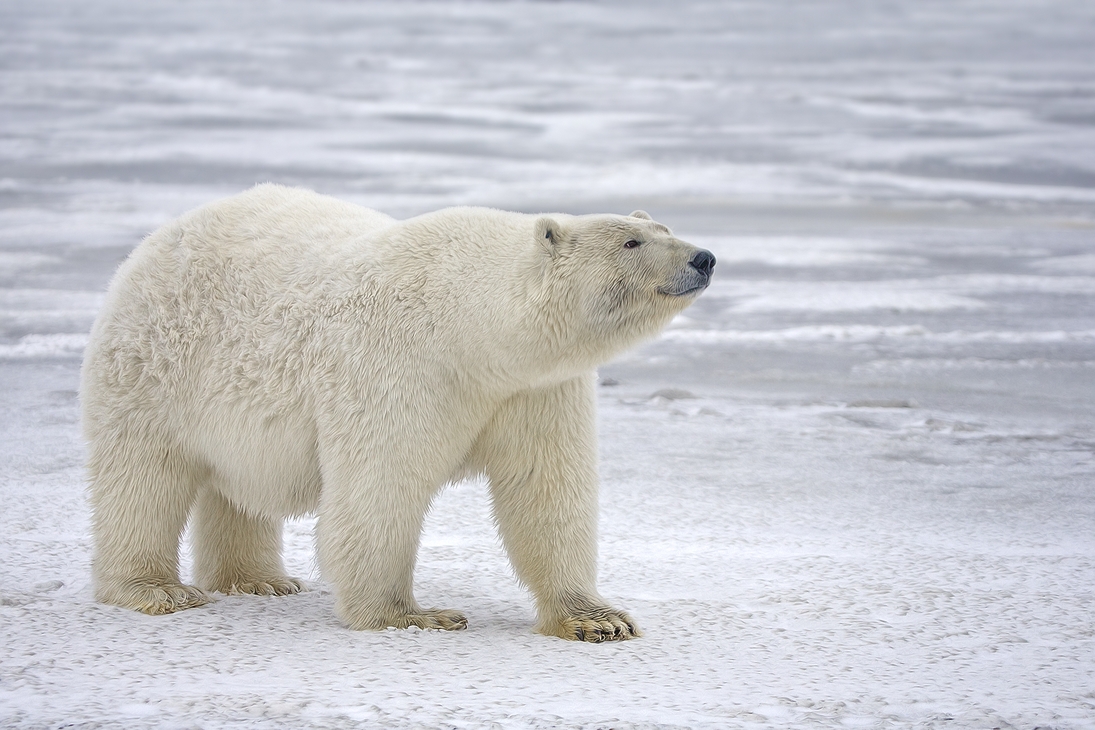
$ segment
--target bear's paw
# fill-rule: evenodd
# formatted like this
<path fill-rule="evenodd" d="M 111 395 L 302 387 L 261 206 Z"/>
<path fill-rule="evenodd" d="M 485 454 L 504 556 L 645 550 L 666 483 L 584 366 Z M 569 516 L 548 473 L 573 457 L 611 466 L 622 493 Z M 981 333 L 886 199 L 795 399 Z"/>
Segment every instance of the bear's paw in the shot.
<path fill-rule="evenodd" d="M 453 631 L 466 629 L 468 625 L 466 616 L 459 611 L 442 609 L 422 609 L 417 612 L 405 614 L 389 622 L 389 626 L 402 629 L 413 627 L 424 629 L 444 630 Z"/>
<path fill-rule="evenodd" d="M 232 584 L 225 592 L 232 595 L 284 596 L 296 594 L 306 590 L 304 583 L 298 579 L 282 576 L 274 576 L 242 582 Z"/>
<path fill-rule="evenodd" d="M 597 643 L 628 640 L 642 636 L 635 622 L 627 613 L 606 606 L 602 607 L 580 609 L 571 614 L 540 628 L 541 633 L 569 640 Z"/>
<path fill-rule="evenodd" d="M 161 583 L 132 581 L 106 595 L 100 595 L 98 600 L 125 608 L 130 608 L 151 615 L 163 615 L 208 604 L 216 600 L 199 588 L 179 583 Z"/>

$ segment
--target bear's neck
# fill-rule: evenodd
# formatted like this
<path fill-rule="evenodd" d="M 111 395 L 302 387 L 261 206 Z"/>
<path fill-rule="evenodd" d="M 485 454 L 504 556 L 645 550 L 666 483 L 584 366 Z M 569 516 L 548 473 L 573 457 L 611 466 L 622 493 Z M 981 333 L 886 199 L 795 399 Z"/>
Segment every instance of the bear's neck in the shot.
<path fill-rule="evenodd" d="M 607 318 L 601 321 L 591 321 L 577 312 L 566 313 L 553 306 L 544 306 L 514 332 L 506 349 L 513 372 L 522 381 L 534 387 L 540 387 L 562 382 L 589 372 L 629 349 L 655 336 L 671 318 L 671 313 L 665 316 L 664 321 L 646 322 L 632 321 L 625 318 Z"/>

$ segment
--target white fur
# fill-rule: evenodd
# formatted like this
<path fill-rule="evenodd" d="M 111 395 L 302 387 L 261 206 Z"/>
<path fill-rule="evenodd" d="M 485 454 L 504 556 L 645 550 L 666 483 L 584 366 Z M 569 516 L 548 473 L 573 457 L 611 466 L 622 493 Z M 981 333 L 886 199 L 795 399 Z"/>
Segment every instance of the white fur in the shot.
<path fill-rule="evenodd" d="M 95 538 L 94 576 L 98 600 L 151 613 L 165 613 L 208 602 L 206 591 L 282 594 L 301 591 L 301 582 L 285 576 L 280 554 L 281 519 L 317 510 L 321 568 L 336 590 L 338 615 L 351 628 L 462 628 L 466 619 L 456 611 L 423 610 L 412 597 L 412 576 L 423 516 L 442 485 L 473 472 L 489 476 L 496 520 L 518 576 L 535 594 L 541 633 L 590 640 L 636 636 L 633 620 L 604 603 L 596 591 L 597 480 L 593 381 L 596 364 L 661 328 L 696 295 L 674 295 L 695 283 L 694 249 L 639 212 L 631 216 L 536 216 L 473 208 L 448 209 L 400 222 L 380 213 L 297 189 L 266 185 L 193 211 L 150 235 L 118 270 L 91 336 L 82 373 L 83 425 L 87 437 Z M 194 516 L 196 587 L 179 583 L 179 534 Z"/>

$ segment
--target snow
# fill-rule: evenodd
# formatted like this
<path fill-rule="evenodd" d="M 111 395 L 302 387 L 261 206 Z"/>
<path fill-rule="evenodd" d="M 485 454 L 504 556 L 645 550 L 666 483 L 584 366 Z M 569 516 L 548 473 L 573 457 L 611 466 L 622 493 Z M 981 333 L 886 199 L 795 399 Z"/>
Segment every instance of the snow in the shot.
<path fill-rule="evenodd" d="M 1095 728 L 1095 78 L 1091 73 L 1095 7 L 1081 0 L 870 3 L 654 2 L 194 3 L 18 0 L 0 6 L 0 726 L 8 727 L 895 728 Z M 210 607 L 154 618 L 94 603 L 89 584 L 89 531 L 76 393 L 80 355 L 111 272 L 143 234 L 192 206 L 266 180 L 303 185 L 403 216 L 454 203 L 575 212 L 644 210 L 719 256 L 714 285 L 659 338 L 603 367 L 599 397 L 602 481 L 601 592 L 636 616 L 646 636 L 625 644 L 579 645 L 532 634 L 532 603 L 515 582 L 491 525 L 485 484 L 459 483 L 440 496 L 428 520 L 415 581 L 421 603 L 467 611 L 468 631 L 352 633 L 336 623 L 329 589 L 315 568 L 310 517 L 286 525 L 286 562 L 313 590 L 287 598 L 224 596 Z"/>

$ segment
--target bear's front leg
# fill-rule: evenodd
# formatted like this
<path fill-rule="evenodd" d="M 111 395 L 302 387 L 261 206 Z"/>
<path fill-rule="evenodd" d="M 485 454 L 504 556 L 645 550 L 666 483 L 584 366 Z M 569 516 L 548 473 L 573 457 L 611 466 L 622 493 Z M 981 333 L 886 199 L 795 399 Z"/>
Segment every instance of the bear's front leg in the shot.
<path fill-rule="evenodd" d="M 467 618 L 456 610 L 422 609 L 413 597 L 413 574 L 423 521 L 431 499 L 439 486 L 412 468 L 417 460 L 412 455 L 358 448 L 348 455 L 345 448 L 324 456 L 323 485 L 317 530 L 319 553 L 323 572 L 333 584 L 336 596 L 336 613 L 349 628 L 360 630 L 380 630 L 388 627 L 457 630 L 467 628 Z"/>
<path fill-rule="evenodd" d="M 505 545 L 519 579 L 533 591 L 538 611 L 537 632 L 567 639 L 594 642 L 624 640 L 642 635 L 629 615 L 608 605 L 596 591 L 598 502 L 593 377 L 592 373 L 551 387 L 522 392 L 506 401 L 477 440 L 471 456 L 472 466 L 483 470 L 489 478 L 495 516 Z"/>

